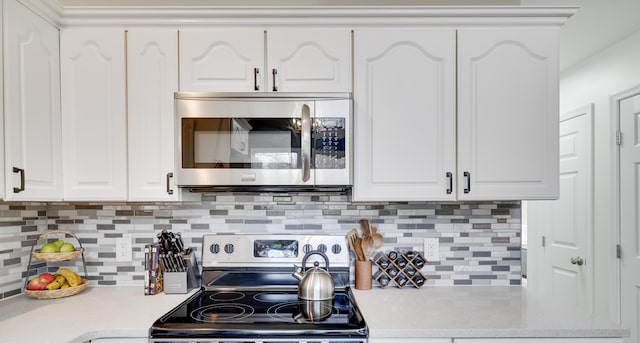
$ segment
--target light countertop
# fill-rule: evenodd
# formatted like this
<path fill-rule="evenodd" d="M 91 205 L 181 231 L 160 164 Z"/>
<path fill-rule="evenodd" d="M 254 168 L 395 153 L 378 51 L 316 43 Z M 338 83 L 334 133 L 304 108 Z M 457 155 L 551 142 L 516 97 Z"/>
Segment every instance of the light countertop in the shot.
<path fill-rule="evenodd" d="M 595 319 L 585 314 L 560 309 L 539 300 L 527 292 L 525 287 L 513 286 L 498 287 L 488 286 L 455 286 L 451 287 L 439 287 L 375 289 L 364 291 L 354 289 L 355 298 L 369 328 L 369 338 L 388 338 L 394 337 L 413 338 L 471 338 L 494 337 L 620 337 L 629 336 L 629 330 L 623 330 L 617 325 L 604 320 Z"/>
<path fill-rule="evenodd" d="M 370 338 L 399 338 L 532 337 L 621 337 L 629 335 L 629 331 L 620 329 L 617 325 L 578 314 L 563 312 L 541 303 L 527 294 L 525 287 L 454 286 L 450 287 L 439 287 L 374 289 L 366 291 L 354 290 L 356 301 L 368 325 Z M 0 332 L 3 342 L 30 342 L 45 341 L 49 343 L 66 342 L 79 343 L 98 338 L 121 338 L 147 337 L 148 331 L 154 321 L 183 301 L 195 291 L 185 294 L 163 294 L 144 296 L 142 287 L 89 287 L 84 292 L 70 297 L 50 300 L 36 300 L 23 295 L 0 301 Z"/>
<path fill-rule="evenodd" d="M 22 295 L 16 296 L 0 302 L 0 341 L 5 342 L 81 343 L 92 339 L 118 337 L 128 338 L 147 337 L 149 329 L 154 321 L 183 301 L 195 291 L 185 294 L 161 294 L 145 296 L 143 286 L 139 287 L 89 287 L 79 294 L 63 298 L 43 300 L 35 299 Z"/>

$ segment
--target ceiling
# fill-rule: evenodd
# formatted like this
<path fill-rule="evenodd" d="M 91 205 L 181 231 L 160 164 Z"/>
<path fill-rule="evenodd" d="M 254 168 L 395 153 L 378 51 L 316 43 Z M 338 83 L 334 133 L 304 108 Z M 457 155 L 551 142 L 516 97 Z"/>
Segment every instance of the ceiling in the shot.
<path fill-rule="evenodd" d="M 211 5 L 230 6 L 299 6 L 376 5 L 445 5 L 449 6 L 460 5 L 516 5 L 520 4 L 529 6 L 570 5 L 580 6 L 581 8 L 562 29 L 560 35 L 560 69 L 564 70 L 580 62 L 632 34 L 640 29 L 640 0 L 480 0 L 56 0 L 65 6 L 207 6 Z"/>

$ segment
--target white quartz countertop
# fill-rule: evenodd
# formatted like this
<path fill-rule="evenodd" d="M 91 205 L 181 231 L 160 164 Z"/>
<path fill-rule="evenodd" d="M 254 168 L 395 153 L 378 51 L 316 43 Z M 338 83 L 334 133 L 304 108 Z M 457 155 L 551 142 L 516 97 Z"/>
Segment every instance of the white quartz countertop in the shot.
<path fill-rule="evenodd" d="M 552 305 L 540 301 L 526 291 L 526 287 L 454 286 L 452 287 L 439 287 L 374 289 L 363 291 L 354 289 L 355 298 L 368 326 L 370 338 L 471 338 L 494 337 L 621 337 L 629 335 L 629 330 L 623 330 L 617 325 L 604 320 L 599 320 L 585 314 L 556 308 Z"/>
<path fill-rule="evenodd" d="M 149 329 L 154 321 L 180 303 L 195 291 L 187 294 L 160 294 L 145 296 L 143 286 L 138 287 L 89 287 L 81 293 L 70 297 L 44 300 L 35 299 L 22 295 L 0 301 L 0 341 L 7 342 L 80 343 L 99 338 L 124 338 L 147 337 Z"/>
<path fill-rule="evenodd" d="M 620 329 L 617 325 L 593 319 L 583 315 L 563 312 L 536 301 L 523 287 L 491 287 L 456 286 L 452 287 L 440 287 L 375 289 L 366 291 L 354 290 L 356 301 L 368 325 L 370 338 L 493 337 L 620 337 L 628 335 L 628 330 Z M 70 297 L 50 300 L 36 300 L 23 295 L 0 301 L 0 335 L 2 342 L 18 342 L 77 343 L 99 338 L 123 338 L 146 337 L 153 322 L 192 294 L 161 294 L 145 297 L 141 287 L 89 287 L 84 292 Z"/>

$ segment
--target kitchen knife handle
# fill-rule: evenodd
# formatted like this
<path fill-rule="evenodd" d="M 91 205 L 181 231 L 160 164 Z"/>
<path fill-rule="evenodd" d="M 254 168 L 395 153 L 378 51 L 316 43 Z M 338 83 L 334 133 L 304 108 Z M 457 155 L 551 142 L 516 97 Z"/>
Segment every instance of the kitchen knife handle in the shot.
<path fill-rule="evenodd" d="M 25 176 L 24 169 L 13 167 L 13 173 L 19 173 L 20 175 L 20 187 L 14 187 L 13 190 L 14 193 L 19 193 L 25 190 Z"/>
<path fill-rule="evenodd" d="M 464 188 L 464 193 L 470 193 L 471 189 L 470 172 L 466 171 L 463 174 L 466 179 L 466 185 L 467 183 L 465 190 Z"/>
<path fill-rule="evenodd" d="M 173 189 L 171 189 L 170 185 L 171 179 L 172 179 L 174 174 L 172 172 L 168 172 L 166 176 L 166 192 L 170 195 L 172 195 L 174 193 Z"/>
<path fill-rule="evenodd" d="M 277 69 L 273 68 L 272 71 L 273 86 L 272 91 L 277 92 L 278 90 L 277 86 L 276 85 L 276 81 Z"/>
<path fill-rule="evenodd" d="M 449 185 L 446 191 L 446 194 L 452 194 L 453 186 L 453 176 L 451 172 L 446 172 L 446 176 L 448 179 Z"/>
<path fill-rule="evenodd" d="M 310 158 L 311 150 L 311 126 L 310 107 L 305 104 L 302 107 L 302 111 L 301 115 L 302 119 L 301 126 L 301 134 L 302 168 L 302 181 L 307 182 L 310 178 Z"/>
<path fill-rule="evenodd" d="M 260 88 L 258 84 L 258 80 L 259 68 L 254 68 L 254 90 L 259 92 Z"/>

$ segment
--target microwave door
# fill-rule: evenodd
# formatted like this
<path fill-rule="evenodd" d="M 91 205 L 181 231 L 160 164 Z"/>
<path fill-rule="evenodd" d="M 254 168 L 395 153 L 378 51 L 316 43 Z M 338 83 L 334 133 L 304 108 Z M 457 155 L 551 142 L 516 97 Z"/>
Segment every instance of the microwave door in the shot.
<path fill-rule="evenodd" d="M 314 110 L 312 101 L 280 101 L 276 102 L 226 101 L 201 101 L 205 103 L 191 103 L 187 106 L 177 106 L 177 114 L 182 127 L 178 133 L 180 145 L 180 165 L 178 179 L 179 185 L 186 187 L 235 186 L 313 186 L 314 182 L 311 153 L 311 132 Z M 179 109 L 185 109 L 186 113 L 179 113 Z"/>

